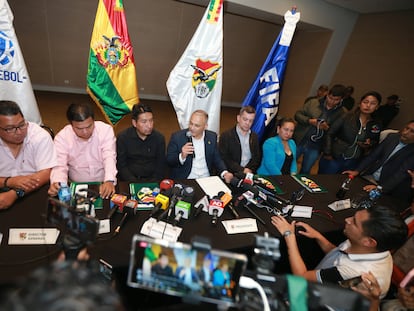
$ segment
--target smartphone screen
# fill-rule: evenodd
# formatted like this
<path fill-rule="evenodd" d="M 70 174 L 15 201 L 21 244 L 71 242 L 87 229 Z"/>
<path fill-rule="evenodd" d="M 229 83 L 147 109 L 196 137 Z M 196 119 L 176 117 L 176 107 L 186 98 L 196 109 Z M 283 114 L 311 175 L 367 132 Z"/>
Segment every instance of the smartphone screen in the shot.
<path fill-rule="evenodd" d="M 244 255 L 215 250 L 192 249 L 190 244 L 176 243 L 169 243 L 163 240 L 156 240 L 136 234 L 133 239 L 128 277 L 128 286 L 142 288 L 175 296 L 190 297 L 194 299 L 220 304 L 233 305 L 239 301 L 239 280 L 246 267 L 248 257 Z"/>

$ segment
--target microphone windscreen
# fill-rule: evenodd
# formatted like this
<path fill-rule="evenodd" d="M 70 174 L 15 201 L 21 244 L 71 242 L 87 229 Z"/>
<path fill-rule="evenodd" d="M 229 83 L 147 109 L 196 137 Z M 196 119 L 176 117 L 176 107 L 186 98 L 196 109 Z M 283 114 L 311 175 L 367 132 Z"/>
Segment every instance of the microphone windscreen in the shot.
<path fill-rule="evenodd" d="M 187 131 L 186 134 L 187 140 L 188 142 L 192 142 L 192 135 L 191 131 Z"/>
<path fill-rule="evenodd" d="M 163 179 L 160 183 L 160 192 L 164 193 L 165 192 L 172 188 L 174 185 L 174 181 L 170 179 Z"/>

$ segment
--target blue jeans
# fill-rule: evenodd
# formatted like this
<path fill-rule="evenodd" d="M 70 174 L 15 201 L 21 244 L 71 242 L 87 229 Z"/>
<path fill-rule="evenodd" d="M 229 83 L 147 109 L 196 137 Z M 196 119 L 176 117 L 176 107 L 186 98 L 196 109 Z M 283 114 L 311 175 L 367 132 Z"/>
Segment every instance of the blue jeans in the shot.
<path fill-rule="evenodd" d="M 328 160 L 326 159 L 322 156 L 319 162 L 319 167 L 318 174 L 339 174 L 346 170 L 354 170 L 358 163 L 358 159 L 345 159 L 341 157 L 337 159 Z"/>
<path fill-rule="evenodd" d="M 313 148 L 307 144 L 303 145 L 298 145 L 297 148 L 297 160 L 303 153 L 303 158 L 301 167 L 300 174 L 309 174 L 311 170 L 311 169 L 316 162 L 320 154 L 320 150 L 317 148 Z"/>

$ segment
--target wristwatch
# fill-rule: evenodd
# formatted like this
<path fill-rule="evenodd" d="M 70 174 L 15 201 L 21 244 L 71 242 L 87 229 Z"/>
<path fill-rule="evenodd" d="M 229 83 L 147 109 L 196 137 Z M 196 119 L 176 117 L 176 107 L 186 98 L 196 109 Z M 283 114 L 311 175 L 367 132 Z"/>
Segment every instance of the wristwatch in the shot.
<path fill-rule="evenodd" d="M 26 192 L 22 189 L 18 188 L 13 188 L 12 191 L 13 189 L 16 193 L 18 197 L 19 198 L 20 198 L 24 197 L 25 193 Z"/>
<path fill-rule="evenodd" d="M 289 230 L 286 230 L 283 234 L 284 237 L 287 237 L 293 233 Z"/>

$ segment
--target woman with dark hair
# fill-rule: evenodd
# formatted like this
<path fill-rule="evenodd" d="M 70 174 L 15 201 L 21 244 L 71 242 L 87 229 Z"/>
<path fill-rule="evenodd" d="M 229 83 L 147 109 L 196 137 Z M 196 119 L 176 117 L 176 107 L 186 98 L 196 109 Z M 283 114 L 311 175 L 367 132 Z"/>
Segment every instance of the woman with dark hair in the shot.
<path fill-rule="evenodd" d="M 344 117 L 339 119 L 334 122 L 327 132 L 323 149 L 323 155 L 319 162 L 319 174 L 333 174 L 340 173 L 346 170 L 351 170 L 355 168 L 362 156 L 368 153 L 374 146 L 378 144 L 381 127 L 381 123 L 373 119 L 372 115 L 378 108 L 381 102 L 381 96 L 378 92 L 370 91 L 363 95 L 358 108 L 354 111 L 348 112 Z"/>
<path fill-rule="evenodd" d="M 292 138 L 295 127 L 295 121 L 291 118 L 282 118 L 277 127 L 277 135 L 266 140 L 263 145 L 263 155 L 260 167 L 257 172 L 262 175 L 281 175 L 296 174 L 297 170 L 296 157 L 296 144 Z"/>

